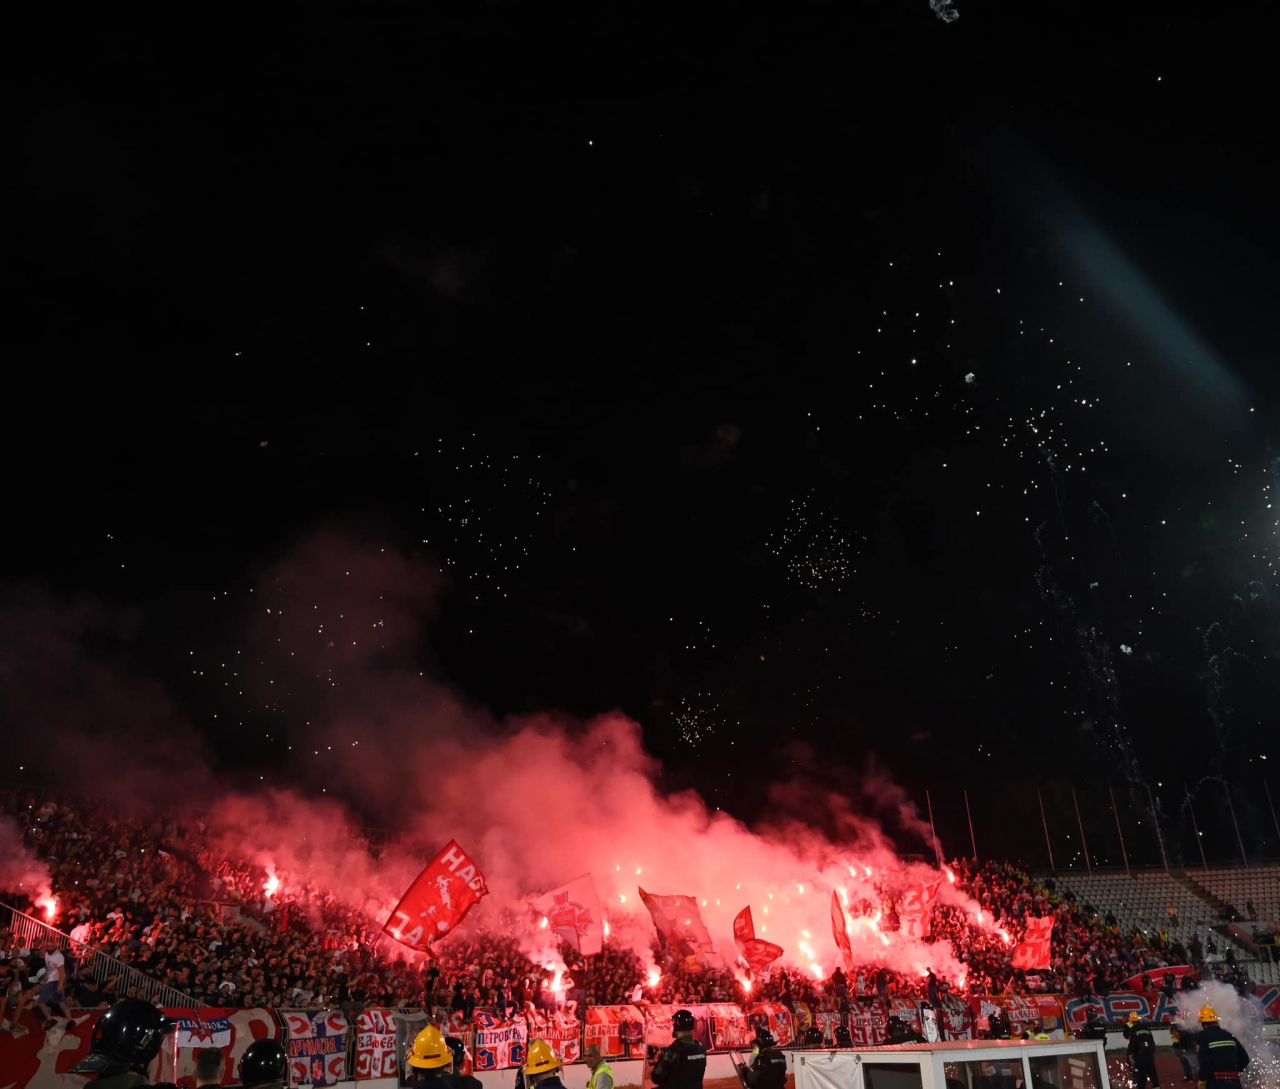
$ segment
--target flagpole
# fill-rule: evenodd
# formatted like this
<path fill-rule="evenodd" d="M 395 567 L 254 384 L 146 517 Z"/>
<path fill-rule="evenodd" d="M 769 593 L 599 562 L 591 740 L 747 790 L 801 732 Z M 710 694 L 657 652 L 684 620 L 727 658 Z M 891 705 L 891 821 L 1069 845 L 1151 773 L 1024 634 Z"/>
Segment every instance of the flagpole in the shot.
<path fill-rule="evenodd" d="M 1186 798 L 1188 810 L 1191 816 L 1193 827 L 1202 861 L 1202 866 L 1207 874 L 1208 868 L 1204 848 L 1202 836 L 1198 827 L 1198 823 L 1195 815 L 1191 797 L 1188 788 L 1184 782 L 1184 793 Z"/>
<path fill-rule="evenodd" d="M 1240 830 L 1231 798 L 1228 782 L 1224 778 L 1222 781 L 1226 795 L 1229 810 L 1241 852 L 1242 861 L 1245 869 L 1248 870 L 1249 866 Z"/>
<path fill-rule="evenodd" d="M 1124 840 L 1122 828 L 1114 795 L 1114 789 L 1109 785 L 1109 792 L 1117 829 L 1124 862 L 1126 875 L 1132 877 L 1127 852 Z"/>
<path fill-rule="evenodd" d="M 1037 787 L 1037 793 L 1048 854 L 1051 872 L 1056 873 L 1056 866 L 1054 861 L 1050 838 L 1041 790 Z"/>
<path fill-rule="evenodd" d="M 933 838 L 937 863 L 938 867 L 942 868 L 942 854 L 939 840 L 937 835 L 932 806 L 930 790 L 926 789 L 926 798 L 931 831 Z"/>
<path fill-rule="evenodd" d="M 1155 807 L 1153 794 L 1148 782 L 1146 786 L 1149 799 L 1149 805 L 1155 827 L 1157 838 L 1162 859 L 1166 873 L 1170 872 L 1162 833 L 1160 826 L 1159 817 Z"/>
<path fill-rule="evenodd" d="M 1073 803 L 1081 837 L 1085 860 L 1088 873 L 1092 874 L 1092 867 L 1091 860 L 1087 844 L 1087 840 L 1081 816 L 1076 790 L 1073 785 L 1072 789 Z"/>
<path fill-rule="evenodd" d="M 971 839 L 971 843 L 974 861 L 978 861 L 978 855 L 974 833 L 974 827 L 970 807 L 968 794 L 966 788 L 963 793 L 967 818 Z"/>
<path fill-rule="evenodd" d="M 1277 834 L 1280 839 L 1280 821 L 1277 820 L 1277 816 L 1269 786 L 1264 777 L 1263 783 L 1270 811 Z"/>

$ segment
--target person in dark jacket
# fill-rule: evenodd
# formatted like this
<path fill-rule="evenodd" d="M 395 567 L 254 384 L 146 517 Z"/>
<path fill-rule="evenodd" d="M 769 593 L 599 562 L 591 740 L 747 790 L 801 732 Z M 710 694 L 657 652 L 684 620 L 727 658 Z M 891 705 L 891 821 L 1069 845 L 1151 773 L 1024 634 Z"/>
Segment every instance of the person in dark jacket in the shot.
<path fill-rule="evenodd" d="M 651 1075 L 654 1084 L 661 1089 L 702 1089 L 706 1068 L 707 1057 L 705 1048 L 693 1036 L 695 1021 L 689 1010 L 678 1010 L 673 1019 L 673 1029 L 675 1037 L 671 1045 L 663 1050 L 653 1068 Z"/>
<path fill-rule="evenodd" d="M 885 1045 L 893 1045 L 913 1043 L 926 1043 L 925 1038 L 913 1029 L 903 1018 L 896 1016 L 890 1016 L 886 1024 L 887 1033 Z"/>
<path fill-rule="evenodd" d="M 1239 1075 L 1249 1064 L 1250 1058 L 1240 1041 L 1221 1027 L 1216 1009 L 1207 1005 L 1200 1010 L 1201 1030 L 1199 1044 L 1199 1085 L 1202 1089 L 1211 1084 L 1216 1089 L 1241 1089 Z"/>
<path fill-rule="evenodd" d="M 1148 1082 L 1157 1089 L 1160 1085 L 1156 1064 L 1156 1046 L 1150 1028 L 1142 1020 L 1138 1012 L 1132 1012 L 1124 1029 L 1124 1034 L 1128 1040 L 1127 1054 L 1133 1068 L 1136 1089 L 1147 1089 Z"/>
<path fill-rule="evenodd" d="M 151 1084 L 146 1069 L 159 1053 L 165 1035 L 173 1032 L 175 1023 L 149 1002 L 130 998 L 117 1002 L 100 1017 L 93 1030 L 89 1055 L 70 1070 L 72 1074 L 97 1074 L 93 1089 L 140 1089 Z"/>
<path fill-rule="evenodd" d="M 288 1059 L 282 1046 L 277 1040 L 261 1039 L 251 1044 L 239 1060 L 237 1071 L 243 1089 L 287 1089 L 289 1081 Z"/>
<path fill-rule="evenodd" d="M 739 1067 L 739 1073 L 745 1089 L 784 1089 L 786 1083 L 787 1067 L 785 1056 L 777 1047 L 777 1041 L 772 1032 L 766 1027 L 757 1028 L 751 1063 Z"/>

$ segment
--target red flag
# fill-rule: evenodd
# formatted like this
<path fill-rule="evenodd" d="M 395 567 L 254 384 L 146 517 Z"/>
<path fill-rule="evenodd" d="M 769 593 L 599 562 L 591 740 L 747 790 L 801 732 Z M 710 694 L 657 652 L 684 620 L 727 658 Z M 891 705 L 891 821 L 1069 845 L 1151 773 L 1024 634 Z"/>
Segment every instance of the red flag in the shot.
<path fill-rule="evenodd" d="M 940 884 L 936 882 L 932 884 L 923 884 L 905 889 L 898 907 L 901 931 L 920 940 L 930 937 L 932 917 L 932 905 Z"/>
<path fill-rule="evenodd" d="M 456 842 L 451 840 L 437 858 L 426 867 L 406 892 L 385 925 L 384 930 L 401 943 L 422 952 L 430 952 L 430 943 L 446 934 L 459 924 L 472 906 L 488 893 L 484 877 L 475 864 Z"/>
<path fill-rule="evenodd" d="M 780 957 L 784 951 L 780 946 L 755 937 L 751 910 L 749 905 L 742 909 L 735 918 L 733 926 L 735 942 L 743 958 L 753 971 L 759 971 Z"/>
<path fill-rule="evenodd" d="M 853 969 L 853 955 L 847 931 L 847 925 L 845 915 L 837 893 L 833 891 L 832 895 L 831 912 L 832 930 L 835 941 L 842 955 L 846 971 L 852 973 Z"/>
<path fill-rule="evenodd" d="M 1026 931 L 1024 939 L 1015 949 L 1012 960 L 1013 967 L 1020 969 L 1047 969 L 1051 967 L 1051 940 L 1054 923 L 1054 915 L 1042 917 L 1027 917 L 1026 922 Z"/>
<path fill-rule="evenodd" d="M 642 901 L 648 909 L 661 938 L 678 956 L 687 957 L 713 953 L 714 949 L 708 932 L 701 919 L 696 899 L 692 896 L 648 894 L 644 889 L 637 889 Z"/>

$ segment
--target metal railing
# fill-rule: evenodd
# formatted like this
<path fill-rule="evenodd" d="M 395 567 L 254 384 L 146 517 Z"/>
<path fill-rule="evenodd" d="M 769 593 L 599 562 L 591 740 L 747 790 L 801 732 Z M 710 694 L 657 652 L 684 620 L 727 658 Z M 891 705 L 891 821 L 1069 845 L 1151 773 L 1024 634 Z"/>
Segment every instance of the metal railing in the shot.
<path fill-rule="evenodd" d="M 102 989 L 113 979 L 117 997 L 139 997 L 160 1006 L 175 1007 L 193 1007 L 201 1004 L 191 996 L 142 972 L 91 946 L 74 940 L 67 934 L 7 904 L 0 903 L 0 928 L 13 932 L 16 947 L 37 948 L 50 940 L 74 958 L 78 966 L 77 975 L 79 979 L 90 979 Z"/>

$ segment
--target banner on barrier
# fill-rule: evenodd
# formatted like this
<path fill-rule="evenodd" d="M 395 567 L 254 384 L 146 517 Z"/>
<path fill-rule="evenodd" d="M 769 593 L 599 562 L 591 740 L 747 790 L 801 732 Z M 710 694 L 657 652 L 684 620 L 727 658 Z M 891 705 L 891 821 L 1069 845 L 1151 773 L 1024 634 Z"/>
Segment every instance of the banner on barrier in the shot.
<path fill-rule="evenodd" d="M 710 1036 L 713 1050 L 743 1049 L 750 1046 L 754 1035 L 748 1024 L 744 1011 L 739 1005 L 730 1003 L 711 1003 L 706 1006 L 709 1017 Z"/>
<path fill-rule="evenodd" d="M 602 1055 L 608 1058 L 624 1057 L 630 1052 L 639 1055 L 639 1046 L 643 1043 L 645 1018 L 640 1009 L 632 1005 L 588 1006 L 584 1031 L 584 1044 L 594 1044 L 600 1047 Z"/>
<path fill-rule="evenodd" d="M 762 1025 L 770 1030 L 778 1041 L 779 1046 L 786 1047 L 796 1042 L 790 1011 L 780 1003 L 758 1002 L 748 1008 L 748 1021 L 752 1029 Z"/>
<path fill-rule="evenodd" d="M 175 1021 L 175 1032 L 166 1039 L 157 1066 L 157 1079 L 185 1086 L 194 1086 L 197 1053 L 208 1048 L 218 1048 L 224 1055 L 223 1077 L 225 1081 L 238 1081 L 237 1066 L 240 1058 L 252 1043 L 261 1039 L 281 1039 L 283 1030 L 275 1010 L 263 1008 L 238 1009 L 205 1007 L 201 1008 L 167 1008 L 164 1012 Z"/>
<path fill-rule="evenodd" d="M 287 1030 L 286 1052 L 289 1059 L 292 1086 L 310 1085 L 318 1087 L 332 1085 L 348 1080 L 348 1043 L 351 1026 L 342 1011 L 282 1011 L 280 1015 Z"/>
<path fill-rule="evenodd" d="M 1142 1020 L 1154 1023 L 1170 1022 L 1177 1019 L 1176 1000 L 1171 1000 L 1158 993 L 1116 992 L 1104 997 L 1063 998 L 1066 1026 L 1069 1032 L 1083 1027 L 1094 1012 L 1110 1023 L 1125 1021 L 1131 1013 L 1137 1013 Z"/>
<path fill-rule="evenodd" d="M 397 1052 L 397 1014 L 390 1010 L 376 1009 L 362 1011 L 356 1021 L 356 1065 L 355 1076 L 357 1080 L 368 1080 L 389 1077 L 398 1077 L 399 1067 Z"/>
<path fill-rule="evenodd" d="M 477 1010 L 474 1016 L 475 1024 L 474 1069 L 480 1071 L 500 1070 L 519 1065 L 524 1062 L 528 1040 L 528 1024 L 523 1017 L 504 1018 L 500 1014 Z"/>
<path fill-rule="evenodd" d="M 545 1039 L 552 1046 L 563 1062 L 567 1064 L 580 1061 L 581 1053 L 582 1025 L 574 1015 L 559 1010 L 548 1013 L 536 1011 L 531 1017 L 526 1009 L 529 1037 Z"/>

